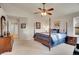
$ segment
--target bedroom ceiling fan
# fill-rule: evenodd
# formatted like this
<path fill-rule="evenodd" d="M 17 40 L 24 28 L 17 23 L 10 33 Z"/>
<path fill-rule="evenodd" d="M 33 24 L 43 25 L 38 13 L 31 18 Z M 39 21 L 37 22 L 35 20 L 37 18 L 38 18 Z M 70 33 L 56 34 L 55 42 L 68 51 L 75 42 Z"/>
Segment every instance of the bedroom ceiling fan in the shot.
<path fill-rule="evenodd" d="M 34 13 L 35 14 L 41 14 L 41 16 L 52 15 L 51 11 L 53 11 L 55 9 L 53 8 L 46 9 L 45 5 L 47 4 L 45 3 L 41 3 L 43 4 L 43 8 L 38 8 L 39 11 Z"/>

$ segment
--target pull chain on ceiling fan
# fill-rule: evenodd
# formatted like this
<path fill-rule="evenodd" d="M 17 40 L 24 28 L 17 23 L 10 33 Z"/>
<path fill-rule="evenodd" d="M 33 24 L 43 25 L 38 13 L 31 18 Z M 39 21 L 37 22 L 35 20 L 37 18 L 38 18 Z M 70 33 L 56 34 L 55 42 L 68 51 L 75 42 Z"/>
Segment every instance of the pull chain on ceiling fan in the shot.
<path fill-rule="evenodd" d="M 41 14 L 42 16 L 51 15 L 53 14 L 50 12 L 54 10 L 54 8 L 52 8 L 46 9 L 45 6 L 46 3 L 41 3 L 43 4 L 43 8 L 38 8 L 39 10 L 39 12 L 35 12 L 34 14 Z"/>

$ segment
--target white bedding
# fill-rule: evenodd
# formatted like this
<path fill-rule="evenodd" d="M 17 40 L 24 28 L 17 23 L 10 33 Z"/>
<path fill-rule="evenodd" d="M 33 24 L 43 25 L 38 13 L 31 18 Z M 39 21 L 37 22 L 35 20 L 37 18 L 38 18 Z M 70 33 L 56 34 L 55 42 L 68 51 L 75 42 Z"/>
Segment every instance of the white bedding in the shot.
<path fill-rule="evenodd" d="M 51 37 L 56 40 L 58 39 L 62 39 L 66 37 L 66 34 L 62 33 L 53 33 L 52 32 Z"/>
<path fill-rule="evenodd" d="M 64 43 L 65 42 L 66 34 L 62 33 L 53 33 L 52 32 L 51 37 L 54 43 L 53 45 L 55 46 L 61 43 Z"/>

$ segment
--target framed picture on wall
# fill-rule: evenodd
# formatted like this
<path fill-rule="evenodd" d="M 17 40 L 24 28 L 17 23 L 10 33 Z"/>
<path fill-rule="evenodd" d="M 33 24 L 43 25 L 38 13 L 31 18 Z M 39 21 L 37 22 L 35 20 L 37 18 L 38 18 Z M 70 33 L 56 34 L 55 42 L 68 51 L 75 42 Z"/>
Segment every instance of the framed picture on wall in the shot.
<path fill-rule="evenodd" d="M 56 21 L 55 20 L 54 25 L 59 27 L 60 25 L 60 21 Z"/>
<path fill-rule="evenodd" d="M 40 22 L 36 22 L 36 29 L 40 29 L 41 27 L 41 23 Z"/>
<path fill-rule="evenodd" d="M 55 28 L 59 29 L 60 25 L 60 21 L 54 21 L 54 24 Z"/>
<path fill-rule="evenodd" d="M 25 29 L 26 27 L 26 23 L 22 23 L 21 26 L 22 29 Z"/>

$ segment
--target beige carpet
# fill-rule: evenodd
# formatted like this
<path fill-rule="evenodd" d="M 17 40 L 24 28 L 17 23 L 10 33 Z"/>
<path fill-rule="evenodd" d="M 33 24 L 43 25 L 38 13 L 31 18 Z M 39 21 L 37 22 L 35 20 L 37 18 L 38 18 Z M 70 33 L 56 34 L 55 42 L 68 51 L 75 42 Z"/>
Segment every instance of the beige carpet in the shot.
<path fill-rule="evenodd" d="M 73 54 L 74 46 L 69 45 L 64 43 L 52 48 L 50 52 L 49 49 L 41 44 L 41 43 L 31 40 L 15 40 L 14 43 L 13 47 L 12 52 L 6 52 L 1 55 L 72 55 Z"/>

